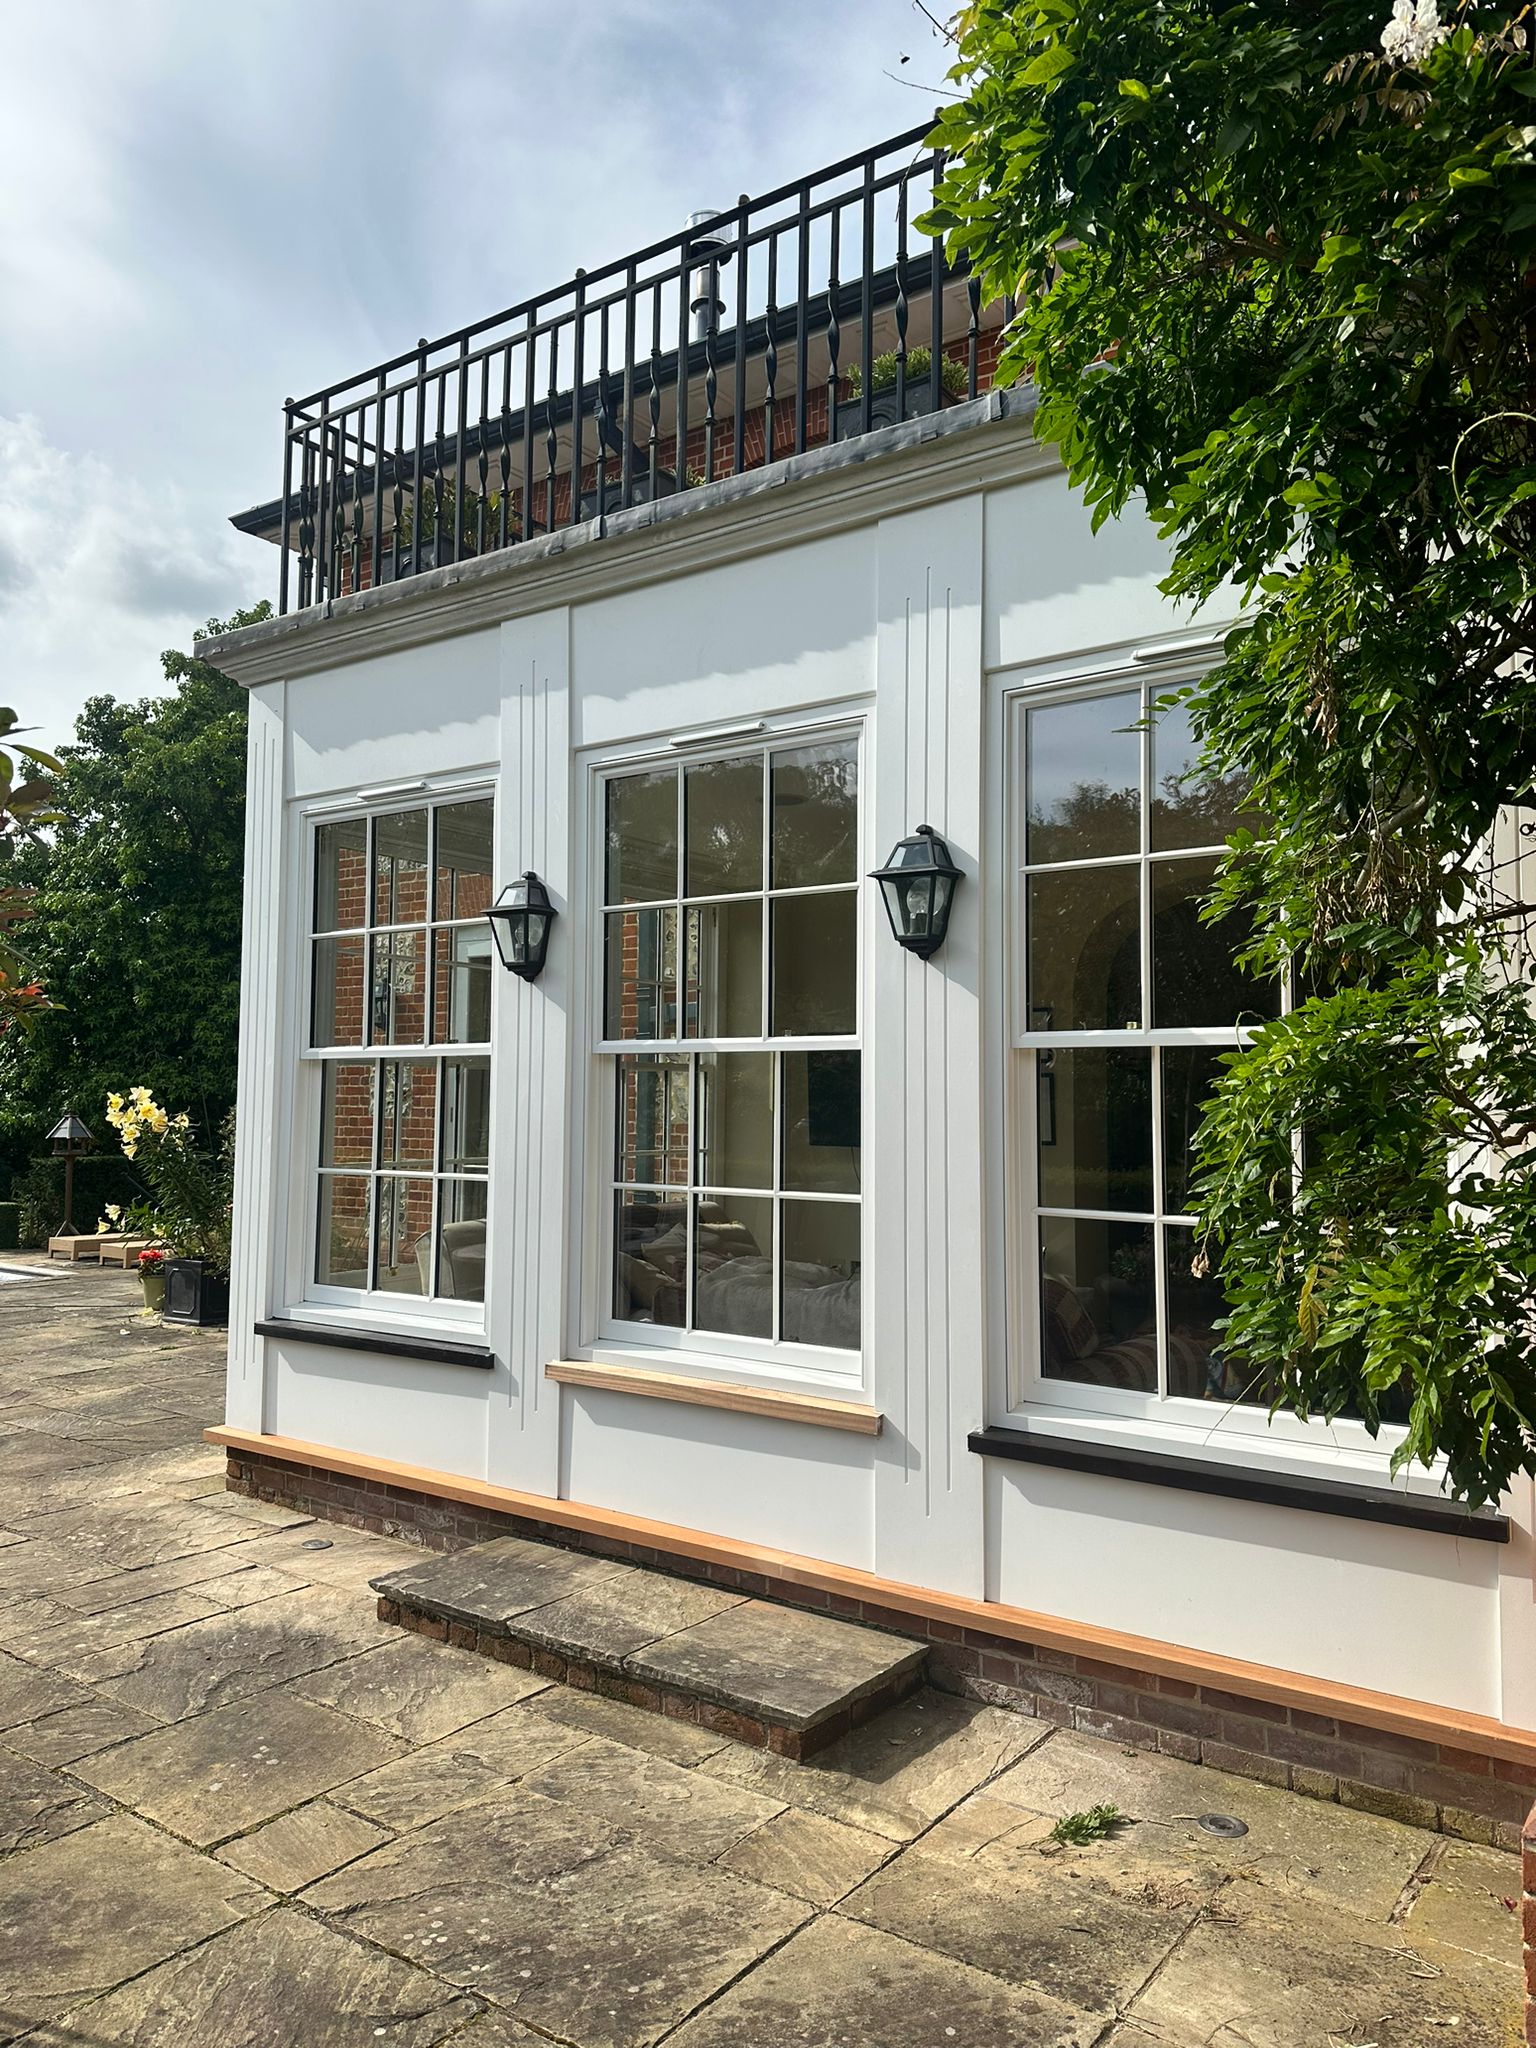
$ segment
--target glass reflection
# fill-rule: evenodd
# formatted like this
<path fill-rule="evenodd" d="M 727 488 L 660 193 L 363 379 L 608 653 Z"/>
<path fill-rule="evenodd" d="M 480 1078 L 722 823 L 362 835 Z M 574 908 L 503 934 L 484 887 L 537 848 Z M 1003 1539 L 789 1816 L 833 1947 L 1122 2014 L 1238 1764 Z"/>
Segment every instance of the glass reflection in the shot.
<path fill-rule="evenodd" d="M 436 865 L 434 899 L 434 917 L 458 920 L 482 917 L 491 903 L 493 804 L 489 799 L 443 805 L 436 810 Z"/>
<path fill-rule="evenodd" d="M 1034 874 L 1027 882 L 1028 975 L 1031 1028 L 1042 1030 L 1116 1030 L 1139 1027 L 1141 1020 L 1139 873 L 1135 865 Z"/>
<path fill-rule="evenodd" d="M 675 898 L 678 893 L 678 774 L 675 768 L 611 779 L 606 786 L 606 902 L 614 904 Z"/>
<path fill-rule="evenodd" d="M 1263 825 L 1257 812 L 1243 808 L 1248 788 L 1246 777 L 1211 773 L 1200 767 L 1201 744 L 1195 736 L 1188 703 L 1180 701 L 1158 711 L 1152 735 L 1153 759 L 1150 813 L 1150 844 L 1154 850 L 1220 845 L 1241 825 L 1258 832 Z"/>
<path fill-rule="evenodd" d="M 1032 863 L 1089 859 L 1136 852 L 1140 849 L 1141 697 L 1137 690 L 1035 708 L 1028 712 L 1026 730 L 1026 859 Z"/>
<path fill-rule="evenodd" d="M 365 939 L 360 937 L 314 941 L 311 1041 L 314 1046 L 343 1046 L 364 1044 L 365 1000 Z"/>
<path fill-rule="evenodd" d="M 775 752 L 770 758 L 772 805 L 771 883 L 774 888 L 808 887 L 856 880 L 858 857 L 857 808 L 857 743 L 851 740 Z"/>
<path fill-rule="evenodd" d="M 316 831 L 316 882 L 315 927 L 316 932 L 357 929 L 367 924 L 367 824 L 359 817 L 322 825 Z"/>
<path fill-rule="evenodd" d="M 433 1039 L 439 1043 L 486 1043 L 490 1037 L 491 985 L 491 939 L 484 924 L 435 932 L 435 975 L 433 1005 Z"/>
<path fill-rule="evenodd" d="M 381 1166 L 430 1168 L 435 1162 L 437 1070 L 435 1062 L 385 1061 L 381 1068 L 380 1129 L 380 1162 Z"/>
<path fill-rule="evenodd" d="M 1038 1127 L 1039 1198 L 1041 1207 L 1152 1212 L 1154 1203 L 1151 1080 L 1151 1055 L 1145 1051 L 1092 1048 L 1058 1048 L 1037 1053 L 1041 1109 Z"/>
<path fill-rule="evenodd" d="M 772 1200 L 753 1196 L 699 1196 L 695 1203 L 694 1328 L 742 1337 L 771 1338 L 773 1330 Z"/>
<path fill-rule="evenodd" d="M 686 945 L 684 996 L 684 1033 L 691 1037 L 759 1037 L 763 1029 L 762 970 L 762 903 L 759 899 L 694 906 L 685 911 Z"/>
<path fill-rule="evenodd" d="M 444 1298 L 481 1302 L 485 1299 L 486 1228 L 488 1189 L 485 1180 L 446 1180 L 440 1184 L 439 1209 L 437 1294 Z"/>
<path fill-rule="evenodd" d="M 760 754 L 745 758 L 702 763 L 685 770 L 685 814 L 686 832 L 685 895 L 711 896 L 761 890 L 763 886 L 763 761 Z"/>
<path fill-rule="evenodd" d="M 403 931 L 374 936 L 371 996 L 370 1043 L 417 1045 L 426 1041 L 425 964 L 425 932 Z"/>
<path fill-rule="evenodd" d="M 1200 911 L 1215 882 L 1217 859 L 1210 856 L 1149 862 L 1152 924 L 1153 986 L 1152 1025 L 1164 1028 L 1208 1028 L 1256 1021 L 1278 1015 L 1280 991 L 1277 979 L 1259 980 L 1237 965 L 1235 956 L 1251 935 L 1251 918 L 1237 910 L 1214 924 L 1201 918 Z"/>
<path fill-rule="evenodd" d="M 858 1052 L 824 1051 L 781 1054 L 783 1156 L 782 1185 L 789 1191 L 858 1194 L 861 1180 L 861 1056 Z"/>
<path fill-rule="evenodd" d="M 1041 1221 L 1041 1363 L 1044 1377 L 1095 1386 L 1150 1393 L 1157 1389 L 1153 1226 L 1080 1218 Z"/>
<path fill-rule="evenodd" d="M 431 1236 L 434 1184 L 430 1178 L 380 1177 L 375 1184 L 375 1285 L 379 1290 L 421 1296 L 430 1290 Z"/>
<path fill-rule="evenodd" d="M 1223 1069 L 1224 1054 L 1217 1048 L 1166 1047 L 1161 1053 L 1164 1145 L 1164 1204 L 1166 1213 L 1176 1215 L 1191 1212 L 1190 1182 L 1195 1169 L 1193 1140 L 1203 1117 L 1203 1105 L 1210 1099 Z"/>
<path fill-rule="evenodd" d="M 1170 1228 L 1164 1232 L 1164 1267 L 1168 1322 L 1168 1391 L 1171 1396 L 1264 1406 L 1267 1397 L 1264 1388 L 1227 1349 L 1220 1325 L 1228 1312 L 1215 1260 L 1215 1248 L 1188 1229 Z"/>
<path fill-rule="evenodd" d="M 670 1039 L 677 1035 L 677 911 L 652 909 L 609 913 L 605 920 L 605 1035 L 611 1039 Z"/>
<path fill-rule="evenodd" d="M 427 918 L 428 866 L 428 812 L 424 809 L 380 815 L 374 822 L 374 893 L 373 922 L 378 925 L 420 923 Z"/>
<path fill-rule="evenodd" d="M 349 1174 L 321 1174 L 320 1181 L 315 1277 L 319 1284 L 361 1290 L 368 1285 L 370 1182 L 366 1176 Z"/>
<path fill-rule="evenodd" d="M 782 1206 L 782 1281 L 781 1330 L 784 1341 L 857 1351 L 861 1342 L 861 1244 L 860 1205 L 855 1202 L 785 1201 Z"/>
<path fill-rule="evenodd" d="M 636 1190 L 622 1192 L 616 1197 L 615 1214 L 613 1296 L 615 1317 L 620 1320 L 681 1328 L 685 1322 L 688 1245 L 688 1197 Z"/>
<path fill-rule="evenodd" d="M 772 901 L 771 948 L 772 1010 L 770 1029 L 774 1035 L 850 1035 L 857 1029 L 857 896 L 850 891 L 831 894 L 780 898 Z"/>
<path fill-rule="evenodd" d="M 696 1181 L 702 1185 L 720 1188 L 768 1188 L 773 1183 L 773 1055 L 769 1054 L 701 1054 L 698 1064 L 697 1148 Z"/>
<path fill-rule="evenodd" d="M 689 1137 L 688 1062 L 681 1057 L 633 1056 L 620 1059 L 617 1068 L 618 1102 L 617 1178 L 622 1181 L 660 1185 L 683 1185 L 687 1182 Z"/>
<path fill-rule="evenodd" d="M 336 1062 L 327 1062 L 323 1068 L 321 1166 L 370 1166 L 373 1160 L 375 1084 L 375 1063 Z"/>

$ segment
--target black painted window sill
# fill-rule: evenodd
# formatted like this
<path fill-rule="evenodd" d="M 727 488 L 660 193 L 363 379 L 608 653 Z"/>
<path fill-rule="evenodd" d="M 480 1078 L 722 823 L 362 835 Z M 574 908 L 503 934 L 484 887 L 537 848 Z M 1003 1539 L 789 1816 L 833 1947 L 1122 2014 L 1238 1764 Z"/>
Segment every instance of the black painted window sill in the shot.
<path fill-rule="evenodd" d="M 311 1323 L 286 1317 L 256 1321 L 254 1328 L 256 1335 L 387 1356 L 401 1357 L 486 1370 L 494 1369 L 495 1358 L 487 1346 L 421 1337 L 413 1337 L 327 1323 Z"/>
<path fill-rule="evenodd" d="M 1507 1518 L 1491 1509 L 1473 1509 L 1451 1500 L 1353 1480 L 1261 1470 L 1158 1451 L 1102 1446 L 1016 1428 L 992 1427 L 971 1433 L 967 1444 L 975 1454 L 1293 1508 L 1496 1543 L 1509 1542 L 1510 1526 Z"/>

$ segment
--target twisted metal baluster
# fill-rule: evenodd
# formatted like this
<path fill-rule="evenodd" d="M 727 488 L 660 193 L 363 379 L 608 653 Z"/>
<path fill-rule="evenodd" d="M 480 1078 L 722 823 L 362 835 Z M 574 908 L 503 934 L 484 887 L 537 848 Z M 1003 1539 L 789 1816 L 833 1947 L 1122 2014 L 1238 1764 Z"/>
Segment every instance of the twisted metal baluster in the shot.
<path fill-rule="evenodd" d="M 967 349 L 968 378 L 967 383 L 967 396 L 973 399 L 979 394 L 979 333 L 980 286 L 977 274 L 973 271 L 968 274 L 966 287 L 968 308 Z"/>
<path fill-rule="evenodd" d="M 827 440 L 834 443 L 837 438 L 837 388 L 839 380 L 840 326 L 837 309 L 839 293 L 839 242 L 841 210 L 835 207 L 830 218 L 829 277 L 827 291 L 826 341 L 828 349 L 827 402 Z"/>
<path fill-rule="evenodd" d="M 556 399 L 558 367 L 559 325 L 551 326 L 549 337 L 549 379 L 546 410 L 546 494 L 547 530 L 553 532 L 555 525 L 558 442 L 556 424 Z"/>
<path fill-rule="evenodd" d="M 403 482 L 406 463 L 404 447 L 404 417 L 405 395 L 403 386 L 396 394 L 393 471 L 391 490 L 392 530 L 392 580 L 399 580 L 401 568 L 401 536 L 404 514 L 405 491 Z"/>
<path fill-rule="evenodd" d="M 895 396 L 896 420 L 903 421 L 906 417 L 907 334 L 909 319 L 909 303 L 906 285 L 907 269 L 907 186 L 904 176 L 898 186 L 898 238 L 895 267 L 896 277 L 895 319 L 897 330 Z"/>
<path fill-rule="evenodd" d="M 765 464 L 771 464 L 775 458 L 775 416 L 778 355 L 776 338 L 777 316 L 776 284 L 777 274 L 778 234 L 773 231 L 768 238 L 767 290 L 765 361 L 766 384 L 764 400 Z"/>
<path fill-rule="evenodd" d="M 597 442 L 595 488 L 597 517 L 601 520 L 606 514 L 606 468 L 610 422 L 608 386 L 609 308 L 605 301 L 599 309 L 599 355 L 594 418 Z"/>
<path fill-rule="evenodd" d="M 484 555 L 487 550 L 487 528 L 489 496 L 490 459 L 487 438 L 489 419 L 489 354 L 481 357 L 480 404 L 478 432 L 479 440 L 477 467 L 479 486 L 479 501 L 476 518 L 476 555 Z"/>
<path fill-rule="evenodd" d="M 500 485 L 498 524 L 498 546 L 503 549 L 508 545 L 509 535 L 511 465 L 511 411 L 510 398 L 513 344 L 509 339 L 503 353 L 503 382 L 498 465 Z"/>
<path fill-rule="evenodd" d="M 654 503 L 659 493 L 659 462 L 661 395 L 660 362 L 661 298 L 660 286 L 658 282 L 652 286 L 653 319 L 649 369 L 649 441 L 648 445 L 649 489 L 650 500 Z M 680 478 L 674 487 L 681 488 Z"/>
<path fill-rule="evenodd" d="M 706 372 L 705 377 L 704 459 L 706 483 L 713 483 L 714 477 L 718 382 L 716 352 L 716 317 L 711 306 L 704 336 Z"/>

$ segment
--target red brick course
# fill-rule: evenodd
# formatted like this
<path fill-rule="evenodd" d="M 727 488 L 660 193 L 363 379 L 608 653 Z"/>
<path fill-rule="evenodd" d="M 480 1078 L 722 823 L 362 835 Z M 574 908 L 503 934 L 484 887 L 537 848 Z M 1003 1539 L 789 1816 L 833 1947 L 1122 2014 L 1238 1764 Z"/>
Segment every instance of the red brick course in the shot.
<path fill-rule="evenodd" d="M 927 1678 L 942 1688 L 1140 1749 L 1150 1750 L 1492 1846 L 1524 1851 L 1525 1892 L 1536 1898 L 1536 1815 L 1532 1774 L 1504 1761 L 1482 1759 L 1450 1744 L 1423 1741 L 1272 1703 L 940 1622 L 724 1566 L 692 1562 L 640 1545 L 597 1539 L 528 1518 L 482 1510 L 241 1451 L 228 1456 L 228 1486 L 236 1492 L 306 1510 L 346 1525 L 448 1551 L 511 1533 L 627 1559 L 651 1568 L 859 1621 L 929 1643 Z M 565 1681 L 602 1691 L 620 1681 L 565 1666 Z M 492 1639 L 476 1646 L 497 1657 L 521 1647 Z M 661 1711 L 675 1714 L 694 1704 L 662 1697 Z"/>

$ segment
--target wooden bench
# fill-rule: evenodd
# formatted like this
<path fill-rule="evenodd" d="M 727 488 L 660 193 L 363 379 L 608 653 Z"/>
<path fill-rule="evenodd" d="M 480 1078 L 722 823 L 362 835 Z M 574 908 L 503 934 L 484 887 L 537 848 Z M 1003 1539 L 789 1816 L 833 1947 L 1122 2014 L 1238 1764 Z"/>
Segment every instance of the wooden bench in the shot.
<path fill-rule="evenodd" d="M 124 1234 L 94 1232 L 55 1236 L 49 1239 L 47 1248 L 49 1257 L 63 1257 L 75 1262 L 86 1260 L 105 1261 L 108 1253 L 113 1252 L 132 1241 Z"/>
<path fill-rule="evenodd" d="M 109 1263 L 126 1269 L 135 1267 L 141 1251 L 150 1247 L 152 1240 L 142 1235 L 107 1239 L 100 1259 L 104 1265 Z"/>

